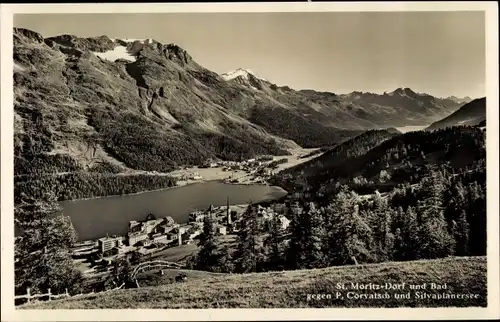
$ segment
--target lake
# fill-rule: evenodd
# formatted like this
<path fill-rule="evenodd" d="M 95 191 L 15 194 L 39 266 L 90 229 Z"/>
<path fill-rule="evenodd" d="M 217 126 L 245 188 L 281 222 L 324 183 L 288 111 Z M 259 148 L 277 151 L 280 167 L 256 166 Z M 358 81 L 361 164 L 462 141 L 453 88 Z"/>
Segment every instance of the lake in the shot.
<path fill-rule="evenodd" d="M 399 132 L 405 133 L 415 131 L 421 131 L 425 129 L 430 126 L 430 124 L 428 125 L 411 126 L 395 127 Z"/>
<path fill-rule="evenodd" d="M 149 213 L 153 213 L 157 218 L 161 217 L 170 216 L 178 223 L 186 223 L 190 212 L 207 209 L 212 203 L 215 207 L 225 205 L 229 196 L 230 204 L 245 204 L 251 202 L 259 202 L 277 199 L 286 195 L 286 191 L 278 187 L 262 185 L 247 185 L 227 184 L 217 181 L 209 181 L 201 183 L 190 184 L 185 186 L 120 196 L 112 196 L 92 199 L 65 201 L 61 203 L 64 214 L 70 216 L 80 240 L 99 238 L 108 234 L 126 235 L 128 227 L 128 222 L 132 220 L 143 220 Z"/>

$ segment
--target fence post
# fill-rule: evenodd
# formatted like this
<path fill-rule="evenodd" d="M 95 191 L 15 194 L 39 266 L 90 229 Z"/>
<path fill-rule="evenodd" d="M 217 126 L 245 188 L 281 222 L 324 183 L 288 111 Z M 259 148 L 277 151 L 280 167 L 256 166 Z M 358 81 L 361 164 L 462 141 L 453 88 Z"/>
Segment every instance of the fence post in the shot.
<path fill-rule="evenodd" d="M 65 292 L 67 297 L 69 297 L 68 289 L 66 287 Z"/>
<path fill-rule="evenodd" d="M 51 301 L 51 290 L 52 289 L 48 288 L 48 301 Z"/>
<path fill-rule="evenodd" d="M 27 301 L 29 305 L 31 302 L 31 296 L 30 289 L 28 286 L 27 291 Z"/>

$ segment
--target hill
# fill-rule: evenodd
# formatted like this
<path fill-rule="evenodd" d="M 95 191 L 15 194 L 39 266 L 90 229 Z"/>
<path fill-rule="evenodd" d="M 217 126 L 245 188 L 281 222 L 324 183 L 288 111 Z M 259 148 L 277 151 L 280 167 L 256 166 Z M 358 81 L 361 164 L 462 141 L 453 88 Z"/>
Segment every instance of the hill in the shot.
<path fill-rule="evenodd" d="M 464 105 L 459 109 L 450 115 L 445 118 L 434 123 L 429 126 L 426 130 L 431 130 L 442 129 L 448 127 L 464 125 L 472 126 L 481 124 L 482 122 L 486 120 L 486 97 L 482 98 L 476 99 Z"/>
<path fill-rule="evenodd" d="M 399 184 L 407 182 L 415 183 L 421 170 L 427 165 L 450 165 L 454 170 L 463 169 L 485 159 L 485 141 L 484 133 L 479 128 L 469 127 L 455 127 L 430 132 L 421 131 L 411 132 L 400 135 L 383 131 L 370 131 L 344 142 L 321 156 L 302 164 L 279 173 L 273 179 L 273 183 L 284 186 L 288 190 L 301 192 L 306 191 L 314 193 L 324 188 L 348 184 L 353 188 L 362 189 L 363 192 L 372 192 L 376 189 L 383 191 L 390 190 Z"/>
<path fill-rule="evenodd" d="M 471 257 L 469 258 L 452 258 L 406 262 L 394 262 L 381 264 L 335 267 L 320 269 L 248 274 L 219 274 L 195 275 L 186 282 L 135 289 L 113 291 L 103 294 L 91 295 L 65 300 L 60 300 L 19 307 L 23 309 L 108 309 L 136 308 L 161 309 L 188 308 L 269 308 L 344 307 L 454 307 L 479 306 L 483 307 L 487 306 L 486 257 Z M 403 289 L 354 289 L 351 283 L 383 285 L 387 283 L 393 285 L 405 283 Z M 448 294 L 477 294 L 477 298 L 465 299 L 437 299 Z M 394 294 L 410 294 L 408 299 L 395 299 Z M 314 299 L 307 295 L 330 295 L 330 298 Z M 377 293 L 383 295 L 387 294 L 387 298 L 366 298 Z M 442 286 L 446 284 L 446 289 L 431 289 L 432 283 Z M 410 287 L 426 283 L 425 289 L 417 290 Z M 345 285 L 346 289 L 337 289 L 337 283 Z M 337 291 L 343 296 L 336 299 Z"/>
<path fill-rule="evenodd" d="M 385 140 L 398 135 L 385 130 L 374 130 L 365 132 L 332 148 L 324 153 L 320 156 L 309 161 L 283 171 L 277 174 L 273 179 L 273 183 L 281 186 L 290 191 L 297 190 L 298 187 L 306 187 L 310 183 L 310 179 L 313 178 L 320 172 L 337 167 L 347 161 L 348 159 L 358 157 L 366 153 L 371 149 Z"/>

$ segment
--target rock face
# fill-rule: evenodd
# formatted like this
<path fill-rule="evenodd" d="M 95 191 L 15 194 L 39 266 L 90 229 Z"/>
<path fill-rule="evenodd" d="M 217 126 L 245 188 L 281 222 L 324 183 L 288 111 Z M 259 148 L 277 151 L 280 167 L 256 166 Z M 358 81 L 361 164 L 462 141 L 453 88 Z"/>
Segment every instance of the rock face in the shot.
<path fill-rule="evenodd" d="M 445 118 L 434 123 L 425 130 L 430 130 L 443 129 L 447 127 L 458 126 L 470 126 L 481 125 L 485 122 L 486 118 L 486 97 L 477 99 L 476 99 L 468 103 L 463 106 L 458 110 Z"/>
<path fill-rule="evenodd" d="M 307 147 L 331 146 L 366 129 L 436 121 L 460 107 L 452 100 L 441 100 L 407 91 L 401 94 L 385 95 L 354 93 L 343 95 L 308 90 L 296 91 L 284 86 L 278 86 L 247 71 L 241 75 L 231 78 L 219 75 L 197 64 L 185 50 L 174 44 L 162 44 L 154 40 L 111 39 L 106 36 L 83 38 L 67 35 L 45 38 L 33 31 L 14 28 L 14 103 L 15 129 L 15 174 L 27 174 L 33 171 L 55 173 L 85 170 L 98 171 L 109 166 L 122 171 L 128 170 L 169 171 L 179 166 L 199 164 L 208 159 L 244 159 L 259 154 L 286 155 L 288 149 L 299 145 Z"/>

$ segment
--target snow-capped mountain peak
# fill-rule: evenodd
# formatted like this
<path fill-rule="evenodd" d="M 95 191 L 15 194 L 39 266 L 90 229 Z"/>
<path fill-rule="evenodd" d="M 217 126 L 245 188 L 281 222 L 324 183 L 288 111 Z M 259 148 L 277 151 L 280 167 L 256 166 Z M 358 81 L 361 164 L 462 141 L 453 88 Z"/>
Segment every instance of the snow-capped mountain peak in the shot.
<path fill-rule="evenodd" d="M 240 68 L 237 69 L 237 70 L 226 73 L 224 73 L 220 75 L 224 80 L 229 81 L 238 77 L 243 77 L 244 79 L 248 79 L 250 74 L 251 75 L 256 78 L 265 81 L 269 81 L 266 79 L 258 76 L 252 71 L 248 69 Z"/>
<path fill-rule="evenodd" d="M 149 38 L 143 39 L 136 39 L 122 38 L 116 39 L 112 38 L 111 40 L 113 41 L 120 40 L 127 43 L 132 43 L 139 42 L 143 44 L 149 44 L 153 43 L 153 39 Z"/>
<path fill-rule="evenodd" d="M 95 55 L 99 57 L 110 61 L 114 61 L 120 59 L 131 61 L 136 61 L 136 56 L 145 45 L 153 44 L 154 39 L 149 38 L 143 39 L 139 39 L 119 38 L 121 39 L 109 38 L 116 44 L 114 48 L 105 52 L 94 52 Z"/>

